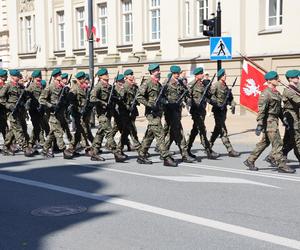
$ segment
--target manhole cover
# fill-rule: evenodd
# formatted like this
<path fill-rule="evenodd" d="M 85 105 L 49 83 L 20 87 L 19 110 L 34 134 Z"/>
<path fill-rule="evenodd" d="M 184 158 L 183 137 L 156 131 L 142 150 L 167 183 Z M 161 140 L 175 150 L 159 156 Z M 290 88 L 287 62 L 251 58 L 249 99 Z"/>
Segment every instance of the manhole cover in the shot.
<path fill-rule="evenodd" d="M 34 216 L 65 216 L 77 214 L 85 212 L 87 209 L 86 207 L 75 205 L 59 205 L 55 206 L 52 206 L 40 208 L 34 210 L 30 213 Z"/>

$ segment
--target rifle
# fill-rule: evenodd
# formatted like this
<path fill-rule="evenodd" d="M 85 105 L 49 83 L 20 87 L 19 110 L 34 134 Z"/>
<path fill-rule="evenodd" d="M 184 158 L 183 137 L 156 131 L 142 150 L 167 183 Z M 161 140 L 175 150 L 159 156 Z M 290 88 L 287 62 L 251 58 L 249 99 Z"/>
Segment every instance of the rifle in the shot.
<path fill-rule="evenodd" d="M 119 71 L 118 70 L 117 75 L 114 79 L 114 81 L 111 88 L 110 94 L 108 100 L 107 105 L 106 116 L 108 112 L 109 111 L 109 107 L 111 104 L 113 96 L 113 93 L 115 88 L 115 84 L 117 79 L 119 75 Z"/>
<path fill-rule="evenodd" d="M 90 103 L 90 98 L 93 87 L 94 89 L 94 84 L 95 80 L 93 80 L 92 83 L 92 84 L 90 88 L 86 93 L 86 102 L 84 107 L 83 108 L 81 113 L 83 117 L 86 117 L 92 109 L 93 106 Z M 96 79 L 97 75 L 98 74 L 95 74 L 94 79 L 95 79 Z M 97 84 L 99 81 L 98 79 L 98 81 Z"/>
<path fill-rule="evenodd" d="M 29 87 L 32 83 L 33 82 L 33 78 L 32 78 L 29 83 L 22 91 L 22 92 L 18 98 L 18 99 L 14 108 L 12 112 L 12 115 L 15 119 L 16 117 L 16 115 L 21 106 L 25 105 L 23 104 L 22 103 L 23 99 L 26 92 L 26 89 L 29 88 Z"/>
<path fill-rule="evenodd" d="M 229 89 L 227 93 L 224 101 L 222 105 L 221 104 L 221 109 L 223 109 L 227 106 L 230 95 L 232 95 L 232 90 L 236 83 L 237 79 L 237 77 L 236 77 L 232 85 L 231 89 Z"/>
<path fill-rule="evenodd" d="M 72 77 L 72 74 L 71 74 L 69 79 L 68 80 L 67 84 L 64 86 L 60 92 L 57 104 L 56 103 L 56 108 L 54 114 L 54 115 L 58 115 L 57 114 L 60 110 L 62 105 L 65 100 L 64 100 L 66 89 L 68 89 L 70 88 L 66 85 L 69 85 Z"/>
<path fill-rule="evenodd" d="M 210 81 L 206 86 L 204 90 L 203 94 L 199 102 L 200 107 L 203 101 L 205 97 L 206 99 L 206 95 L 210 87 L 213 82 L 214 79 L 216 75 L 216 72 L 213 77 Z"/>
<path fill-rule="evenodd" d="M 137 103 L 137 97 L 139 93 L 139 90 L 137 90 L 137 91 L 131 105 L 129 115 L 131 116 L 133 111 L 134 111 L 135 108 Z M 141 85 L 144 81 L 145 79 L 145 76 L 143 76 L 141 81 Z"/>
<path fill-rule="evenodd" d="M 165 85 L 163 86 L 162 87 L 160 90 L 159 94 L 156 99 L 154 105 L 155 108 L 157 109 L 159 105 L 164 94 L 166 88 L 172 77 L 172 76 L 171 74 L 167 81 Z"/>
<path fill-rule="evenodd" d="M 48 87 L 50 85 L 53 77 L 52 74 L 48 82 Z"/>

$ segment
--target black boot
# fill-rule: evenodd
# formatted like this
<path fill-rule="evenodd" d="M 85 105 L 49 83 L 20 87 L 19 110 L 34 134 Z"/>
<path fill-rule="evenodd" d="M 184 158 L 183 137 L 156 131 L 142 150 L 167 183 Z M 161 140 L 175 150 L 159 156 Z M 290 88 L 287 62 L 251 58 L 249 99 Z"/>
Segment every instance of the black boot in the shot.
<path fill-rule="evenodd" d="M 63 152 L 63 158 L 66 159 L 73 159 L 73 152 L 69 149 L 65 149 Z"/>
<path fill-rule="evenodd" d="M 191 163 L 195 162 L 195 159 L 187 155 L 188 156 L 183 156 L 182 158 L 182 162 L 187 163 Z"/>
<path fill-rule="evenodd" d="M 196 155 L 195 155 L 192 153 L 190 147 L 189 149 L 188 147 L 187 152 L 189 156 L 190 157 L 196 159 Z"/>
<path fill-rule="evenodd" d="M 258 171 L 258 169 L 259 168 L 255 167 L 254 163 L 249 161 L 250 160 L 245 160 L 243 163 L 250 169 L 248 170 L 254 171 Z"/>
<path fill-rule="evenodd" d="M 169 167 L 177 167 L 178 165 L 176 161 L 173 161 L 175 160 L 170 157 L 168 157 L 164 159 L 164 166 Z"/>
<path fill-rule="evenodd" d="M 138 155 L 137 162 L 140 164 L 152 164 L 153 162 L 145 157 L 139 156 Z"/>
<path fill-rule="evenodd" d="M 221 156 L 220 155 L 220 154 L 217 153 L 210 149 L 206 149 L 206 151 L 208 159 L 216 159 Z"/>

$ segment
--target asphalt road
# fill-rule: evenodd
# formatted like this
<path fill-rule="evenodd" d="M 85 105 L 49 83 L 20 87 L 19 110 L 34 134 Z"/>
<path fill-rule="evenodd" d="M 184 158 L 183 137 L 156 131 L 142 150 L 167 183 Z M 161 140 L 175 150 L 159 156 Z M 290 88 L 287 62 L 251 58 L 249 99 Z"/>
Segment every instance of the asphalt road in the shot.
<path fill-rule="evenodd" d="M 179 168 L 168 168 L 163 166 L 152 147 L 154 165 L 137 165 L 135 152 L 129 152 L 130 158 L 126 163 L 114 163 L 112 154 L 104 152 L 105 162 L 96 163 L 83 156 L 72 160 L 63 160 L 61 153 L 52 159 L 45 159 L 41 156 L 26 159 L 21 153 L 13 157 L 0 156 L 0 250 L 37 249 L 71 249 L 85 250 L 112 249 L 271 249 L 300 249 L 300 168 L 295 175 L 279 174 L 260 158 L 256 165 L 262 169 L 255 173 L 246 170 L 242 163 L 253 148 L 254 143 L 234 145 L 243 155 L 234 159 L 226 156 L 224 147 L 219 140 L 214 150 L 223 154 L 219 160 L 205 160 L 192 164 L 179 164 Z M 54 216 L 80 206 L 83 211 L 72 215 Z M 298 164 L 291 153 L 289 165 L 298 168 Z M 53 214 L 35 214 L 40 208 L 44 213 L 52 207 Z M 204 156 L 203 151 L 196 150 L 197 155 Z M 196 149 L 200 149 L 200 145 L 196 145 Z"/>

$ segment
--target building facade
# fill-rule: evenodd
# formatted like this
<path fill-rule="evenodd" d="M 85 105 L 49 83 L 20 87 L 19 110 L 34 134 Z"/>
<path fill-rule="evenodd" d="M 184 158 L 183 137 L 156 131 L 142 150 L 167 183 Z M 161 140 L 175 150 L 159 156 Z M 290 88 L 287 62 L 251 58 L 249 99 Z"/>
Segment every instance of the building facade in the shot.
<path fill-rule="evenodd" d="M 167 74 L 168 69 L 171 64 L 179 64 L 187 71 L 188 77 L 194 67 L 201 65 L 211 74 L 216 70 L 216 63 L 209 60 L 209 38 L 203 35 L 203 19 L 212 18 L 211 14 L 216 11 L 218 0 L 93 0 L 93 7 L 94 13 L 93 17 L 96 35 L 95 45 L 95 66 L 107 66 L 113 74 L 118 70 L 130 67 L 134 69 L 138 78 L 147 73 L 147 64 L 151 62 L 159 62 L 162 66 L 163 76 Z M 3 67 L 24 69 L 29 71 L 35 68 L 41 68 L 46 76 L 54 66 L 61 66 L 65 71 L 74 72 L 78 69 L 88 69 L 88 46 L 86 30 L 87 20 L 87 0 L 0 0 L 1 21 L 0 26 L 0 55 Z M 277 70 L 281 75 L 289 68 L 300 68 L 300 41 L 296 26 L 300 7 L 300 1 L 286 0 L 221 0 L 222 16 L 222 36 L 233 36 L 233 60 L 223 63 L 231 79 L 241 74 L 242 60 L 239 55 L 239 51 L 252 57 L 255 61 L 268 70 Z M 236 88 L 236 94 L 240 91 Z"/>

